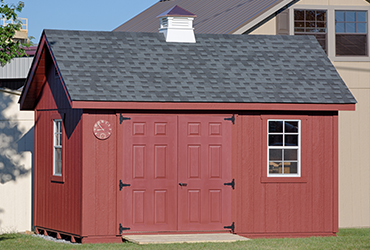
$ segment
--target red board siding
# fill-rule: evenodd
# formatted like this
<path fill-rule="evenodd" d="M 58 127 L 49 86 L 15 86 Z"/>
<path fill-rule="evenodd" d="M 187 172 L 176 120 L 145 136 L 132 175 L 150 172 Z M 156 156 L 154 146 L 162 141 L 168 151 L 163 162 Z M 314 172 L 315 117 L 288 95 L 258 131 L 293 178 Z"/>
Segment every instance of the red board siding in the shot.
<path fill-rule="evenodd" d="M 77 110 L 73 111 L 69 110 L 39 111 L 35 112 L 35 138 L 35 226 L 48 229 L 52 229 L 72 234 L 80 234 L 81 230 L 81 139 L 81 129 L 80 122 L 81 111 Z M 64 119 L 68 122 L 64 130 L 65 134 L 63 144 L 63 168 L 64 182 L 55 182 L 51 180 L 53 163 L 53 124 L 52 117 L 64 111 Z"/>
<path fill-rule="evenodd" d="M 335 114 L 328 113 L 324 115 L 266 115 L 254 114 L 242 115 L 237 118 L 236 128 L 238 136 L 234 136 L 234 140 L 237 145 L 233 150 L 234 161 L 239 162 L 234 170 L 237 188 L 233 200 L 236 205 L 236 233 L 251 236 L 265 235 L 265 236 L 298 234 L 305 235 L 313 234 L 330 235 L 337 231 L 336 220 L 337 187 L 335 178 L 337 169 L 336 135 L 337 118 Z M 293 178 L 289 181 L 283 179 L 282 183 L 277 177 L 270 180 L 266 178 L 267 170 L 267 119 L 301 119 L 301 158 L 302 178 Z"/>
<path fill-rule="evenodd" d="M 93 112 L 89 113 L 84 113 L 82 118 L 83 128 L 83 152 L 82 157 L 83 161 L 82 194 L 83 192 L 82 203 L 82 236 L 115 236 L 118 229 L 116 207 L 116 199 L 118 184 L 116 168 L 116 140 L 117 136 L 116 127 L 116 114 L 108 111 L 107 113 L 101 112 L 97 113 Z M 100 120 L 106 120 L 112 125 L 112 135 L 107 139 L 103 140 L 97 139 L 93 133 L 93 125 Z"/>
<path fill-rule="evenodd" d="M 63 86 L 61 83 L 60 76 L 56 72 L 54 64 L 49 63 L 46 70 L 47 74 L 46 80 L 41 91 L 41 96 L 40 96 L 36 106 L 36 110 L 66 109 L 70 109 L 70 104 L 67 95 Z M 51 61 L 50 55 L 46 53 L 46 62 Z"/>

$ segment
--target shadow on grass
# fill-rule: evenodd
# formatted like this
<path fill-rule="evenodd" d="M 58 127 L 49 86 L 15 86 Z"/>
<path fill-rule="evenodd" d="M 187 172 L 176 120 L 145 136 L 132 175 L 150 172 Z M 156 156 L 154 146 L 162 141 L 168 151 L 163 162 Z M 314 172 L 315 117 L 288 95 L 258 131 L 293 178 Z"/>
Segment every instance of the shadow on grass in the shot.
<path fill-rule="evenodd" d="M 0 241 L 11 240 L 13 240 L 17 238 L 18 237 L 14 234 L 4 234 L 0 235 Z"/>

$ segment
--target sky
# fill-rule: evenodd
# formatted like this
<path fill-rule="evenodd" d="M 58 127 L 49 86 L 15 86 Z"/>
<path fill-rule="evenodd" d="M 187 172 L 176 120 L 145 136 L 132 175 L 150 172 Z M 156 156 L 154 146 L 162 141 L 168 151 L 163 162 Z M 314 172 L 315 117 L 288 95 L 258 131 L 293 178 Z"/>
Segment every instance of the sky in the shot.
<path fill-rule="evenodd" d="M 26 4 L 21 12 L 16 14 L 20 17 L 28 19 L 28 35 L 35 37 L 31 42 L 38 44 L 43 29 L 57 29 L 80 30 L 111 31 L 160 0 L 106 0 L 102 1 L 68 0 L 21 0 Z M 13 0 L 3 0 L 8 4 L 15 4 L 19 1 Z"/>

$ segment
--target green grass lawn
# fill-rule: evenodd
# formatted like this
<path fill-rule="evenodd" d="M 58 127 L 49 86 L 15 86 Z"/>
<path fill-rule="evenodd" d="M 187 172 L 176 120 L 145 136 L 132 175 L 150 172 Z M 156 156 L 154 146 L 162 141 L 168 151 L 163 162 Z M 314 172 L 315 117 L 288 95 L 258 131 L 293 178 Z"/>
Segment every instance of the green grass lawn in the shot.
<path fill-rule="evenodd" d="M 337 237 L 318 237 L 286 239 L 254 239 L 246 242 L 224 243 L 209 243 L 173 244 L 151 245 L 138 245 L 131 243 L 107 244 L 95 244 L 73 245 L 48 241 L 43 239 L 23 234 L 6 234 L 0 235 L 0 249 L 77 249 L 159 249 L 243 249 L 370 249 L 370 228 L 364 228 L 360 229 L 341 229 L 339 232 Z"/>

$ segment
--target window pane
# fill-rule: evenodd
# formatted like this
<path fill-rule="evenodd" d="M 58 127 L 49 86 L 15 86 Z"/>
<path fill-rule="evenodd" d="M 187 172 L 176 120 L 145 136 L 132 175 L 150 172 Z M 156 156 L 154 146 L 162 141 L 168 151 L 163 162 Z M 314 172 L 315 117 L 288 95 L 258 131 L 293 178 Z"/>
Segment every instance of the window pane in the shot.
<path fill-rule="evenodd" d="M 314 28 L 306 28 L 306 32 L 308 32 L 312 33 L 316 31 L 316 29 Z"/>
<path fill-rule="evenodd" d="M 297 162 L 285 162 L 284 165 L 284 173 L 287 174 L 296 174 L 298 173 L 297 168 Z"/>
<path fill-rule="evenodd" d="M 304 22 L 295 22 L 295 27 L 297 28 L 304 27 Z"/>
<path fill-rule="evenodd" d="M 285 124 L 285 133 L 297 133 L 298 131 L 298 122 L 294 121 L 286 121 Z"/>
<path fill-rule="evenodd" d="M 298 160 L 297 155 L 298 150 L 296 149 L 284 149 L 284 161 L 289 161 Z"/>
<path fill-rule="evenodd" d="M 285 146 L 298 146 L 298 135 L 285 135 Z"/>
<path fill-rule="evenodd" d="M 55 145 L 58 146 L 60 145 L 60 139 L 58 138 L 60 138 L 59 134 L 55 134 Z"/>
<path fill-rule="evenodd" d="M 282 173 L 282 162 L 269 162 L 269 173 L 271 174 Z"/>
<path fill-rule="evenodd" d="M 365 23 L 358 23 L 355 25 L 357 25 L 356 29 L 356 33 L 367 33 L 367 24 Z"/>
<path fill-rule="evenodd" d="M 356 32 L 355 27 L 355 23 L 346 23 L 346 31 L 344 32 L 349 33 L 354 33 Z"/>
<path fill-rule="evenodd" d="M 336 33 L 344 33 L 345 31 L 345 27 L 344 23 L 336 23 L 335 25 L 335 29 Z"/>
<path fill-rule="evenodd" d="M 283 136 L 281 135 L 269 135 L 269 146 L 282 146 L 283 144 Z"/>
<path fill-rule="evenodd" d="M 269 160 L 272 161 L 280 161 L 284 160 L 282 158 L 282 149 L 270 149 L 269 152 Z"/>
<path fill-rule="evenodd" d="M 326 28 L 326 22 L 317 22 L 317 27 L 320 28 Z"/>
<path fill-rule="evenodd" d="M 278 132 L 282 133 L 283 131 L 283 121 L 269 121 L 269 133 L 277 133 L 275 132 L 280 133 Z"/>
<path fill-rule="evenodd" d="M 357 11 L 356 14 L 356 21 L 359 22 L 367 22 L 367 20 L 366 16 L 367 12 L 365 11 Z"/>
<path fill-rule="evenodd" d="M 306 20 L 309 21 L 315 21 L 315 11 L 313 10 L 307 10 L 306 13 Z"/>
<path fill-rule="evenodd" d="M 310 27 L 314 28 L 315 26 L 315 22 L 306 22 L 306 27 Z"/>
<path fill-rule="evenodd" d="M 326 21 L 326 11 L 317 11 L 317 14 L 316 15 L 317 21 Z"/>
<path fill-rule="evenodd" d="M 61 175 L 62 165 L 62 149 L 60 148 L 55 148 L 55 165 L 54 174 L 57 175 Z"/>
<path fill-rule="evenodd" d="M 355 11 L 346 11 L 345 20 L 347 22 L 355 22 L 356 19 L 355 18 L 356 15 L 354 14 L 356 14 Z"/>
<path fill-rule="evenodd" d="M 294 20 L 304 20 L 304 11 L 302 10 L 295 10 L 294 13 Z"/>
<path fill-rule="evenodd" d="M 335 14 L 335 21 L 338 22 L 344 22 L 345 20 L 344 15 L 345 17 L 345 11 L 336 11 Z"/>
<path fill-rule="evenodd" d="M 303 32 L 306 30 L 303 28 L 295 28 L 295 32 Z"/>
<path fill-rule="evenodd" d="M 336 55 L 340 56 L 353 55 L 362 55 L 366 56 L 367 54 L 367 38 L 366 34 L 364 35 L 355 35 L 341 34 L 337 34 L 336 37 Z"/>

